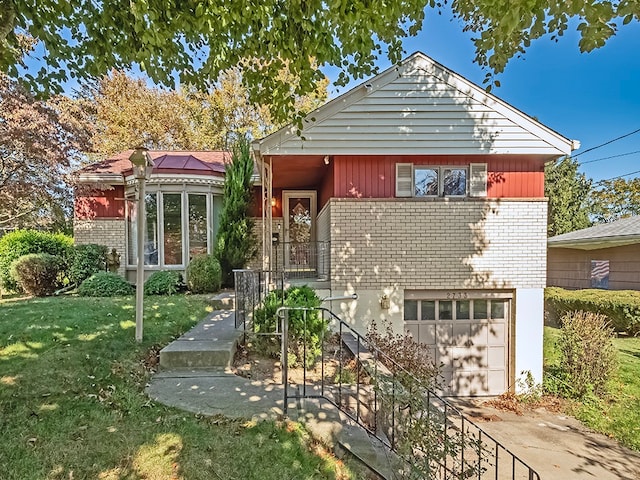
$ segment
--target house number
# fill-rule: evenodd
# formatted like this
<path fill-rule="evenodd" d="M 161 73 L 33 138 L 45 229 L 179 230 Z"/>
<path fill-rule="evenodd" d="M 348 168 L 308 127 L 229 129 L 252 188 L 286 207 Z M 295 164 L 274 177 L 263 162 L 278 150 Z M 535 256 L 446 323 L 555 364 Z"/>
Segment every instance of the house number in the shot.
<path fill-rule="evenodd" d="M 468 297 L 468 293 L 464 292 L 449 292 L 446 294 L 446 298 L 455 300 L 456 299 L 467 299 Z"/>

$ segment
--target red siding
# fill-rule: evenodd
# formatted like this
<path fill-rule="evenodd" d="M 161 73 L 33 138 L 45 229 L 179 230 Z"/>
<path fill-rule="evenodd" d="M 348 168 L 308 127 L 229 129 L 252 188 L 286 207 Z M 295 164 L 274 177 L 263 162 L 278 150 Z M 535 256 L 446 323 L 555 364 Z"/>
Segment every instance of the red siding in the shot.
<path fill-rule="evenodd" d="M 335 166 L 335 162 L 331 162 L 328 167 L 328 171 L 323 178 L 320 186 L 319 195 L 318 211 L 320 211 L 329 200 L 331 198 L 335 196 L 334 189 L 335 182 L 334 178 Z"/>
<path fill-rule="evenodd" d="M 262 217 L 262 205 L 261 198 L 262 192 L 260 186 L 256 186 L 253 190 L 253 195 L 254 199 L 251 211 L 251 215 L 255 217 Z M 272 207 L 272 217 L 282 217 L 282 189 L 273 189 L 272 193 L 272 197 L 275 201 L 276 205 Z"/>
<path fill-rule="evenodd" d="M 419 165 L 436 165 L 467 166 L 471 163 L 488 163 L 488 198 L 540 198 L 544 196 L 544 159 L 519 156 L 483 156 L 427 156 L 423 157 L 409 156 L 334 156 L 334 196 L 339 197 L 372 198 L 391 198 L 395 196 L 395 163 L 411 163 Z"/>
<path fill-rule="evenodd" d="M 124 218 L 125 213 L 124 192 L 124 187 L 120 185 L 116 185 L 112 189 L 93 191 L 86 194 L 76 194 L 74 209 L 75 218 L 82 220 L 100 218 Z"/>

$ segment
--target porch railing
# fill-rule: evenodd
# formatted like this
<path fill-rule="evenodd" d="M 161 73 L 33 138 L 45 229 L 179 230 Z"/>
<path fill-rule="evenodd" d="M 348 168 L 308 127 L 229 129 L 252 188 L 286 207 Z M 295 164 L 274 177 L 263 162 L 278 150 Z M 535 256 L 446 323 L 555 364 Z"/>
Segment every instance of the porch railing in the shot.
<path fill-rule="evenodd" d="M 273 270 L 278 274 L 284 273 L 285 279 L 310 279 L 322 281 L 328 280 L 330 271 L 330 242 L 320 241 L 314 242 L 276 242 L 273 246 L 273 255 L 272 262 Z"/>

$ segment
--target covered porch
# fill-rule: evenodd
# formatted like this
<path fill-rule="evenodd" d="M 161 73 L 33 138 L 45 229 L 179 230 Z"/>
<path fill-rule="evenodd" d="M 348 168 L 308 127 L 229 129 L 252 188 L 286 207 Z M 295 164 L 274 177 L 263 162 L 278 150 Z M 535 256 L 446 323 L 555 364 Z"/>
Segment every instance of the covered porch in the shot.
<path fill-rule="evenodd" d="M 323 288 L 329 288 L 331 264 L 331 250 L 328 202 L 332 195 L 333 167 L 330 156 L 269 156 L 263 157 L 256 155 L 261 178 L 258 203 L 258 220 L 261 242 L 261 253 L 260 264 L 256 266 L 271 274 L 273 281 L 282 280 L 292 282 L 302 281 Z"/>

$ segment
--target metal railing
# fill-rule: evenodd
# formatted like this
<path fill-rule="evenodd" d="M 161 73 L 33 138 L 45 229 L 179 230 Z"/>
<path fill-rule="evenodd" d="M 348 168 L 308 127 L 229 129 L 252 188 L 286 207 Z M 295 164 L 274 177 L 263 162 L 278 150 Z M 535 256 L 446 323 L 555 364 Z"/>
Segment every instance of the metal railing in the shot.
<path fill-rule="evenodd" d="M 400 471 L 403 478 L 466 479 L 508 479 L 539 480 L 539 476 L 533 469 L 444 399 L 439 396 L 333 313 L 325 308 L 282 307 L 278 309 L 282 339 L 282 356 L 285 412 L 290 398 L 319 398 L 330 402 L 398 455 L 403 461 Z M 288 339 L 288 317 L 291 310 L 301 311 L 305 338 L 308 315 L 321 315 L 327 326 L 330 322 L 337 335 L 332 336 L 313 366 L 307 364 L 306 349 L 302 357 L 302 381 L 293 397 L 289 392 L 287 351 Z"/>
<path fill-rule="evenodd" d="M 330 271 L 330 242 L 276 242 L 273 247 L 274 257 L 272 260 L 273 269 L 277 273 L 283 272 L 285 279 L 310 279 L 322 281 L 328 279 Z"/>

